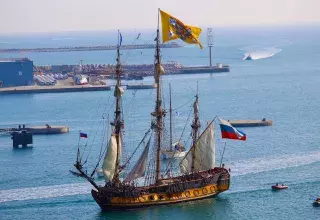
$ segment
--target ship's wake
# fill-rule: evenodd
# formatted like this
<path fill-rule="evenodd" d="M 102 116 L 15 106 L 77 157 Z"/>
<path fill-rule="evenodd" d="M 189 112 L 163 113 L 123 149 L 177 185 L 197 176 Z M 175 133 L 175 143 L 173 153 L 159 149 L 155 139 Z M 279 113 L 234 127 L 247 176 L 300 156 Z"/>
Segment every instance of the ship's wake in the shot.
<path fill-rule="evenodd" d="M 289 168 L 307 165 L 317 162 L 320 162 L 320 151 L 313 151 L 315 152 L 310 152 L 303 154 L 286 155 L 282 155 L 270 157 L 255 158 L 241 161 L 234 161 L 229 164 L 232 169 L 232 176 L 237 176 L 250 174 L 264 172 Z"/>
<path fill-rule="evenodd" d="M 17 201 L 29 200 L 38 199 L 53 198 L 55 197 L 68 196 L 86 194 L 90 193 L 92 186 L 88 183 L 75 183 L 73 184 L 67 184 L 48 186 L 28 188 L 23 188 L 4 190 L 0 190 L 0 203 L 4 202 Z"/>
<path fill-rule="evenodd" d="M 283 50 L 278 48 L 272 47 L 271 48 L 267 48 L 259 50 L 250 50 L 245 53 L 244 54 L 243 60 L 256 60 L 270 58 L 272 57 L 278 53 L 282 51 Z"/>
<path fill-rule="evenodd" d="M 234 161 L 227 164 L 231 167 L 232 176 L 238 176 L 284 169 L 302 166 L 310 164 L 317 162 L 320 162 L 320 151 L 315 151 L 313 152 L 290 155 L 284 155 L 268 157 L 263 157 L 245 160 Z M 89 194 L 92 188 L 92 186 L 88 183 L 76 183 L 72 184 L 67 184 L 48 186 L 29 188 L 23 188 L 4 190 L 0 190 L 0 203 L 14 201 L 20 201 L 38 199 L 53 198 L 57 197 L 78 195 Z"/>

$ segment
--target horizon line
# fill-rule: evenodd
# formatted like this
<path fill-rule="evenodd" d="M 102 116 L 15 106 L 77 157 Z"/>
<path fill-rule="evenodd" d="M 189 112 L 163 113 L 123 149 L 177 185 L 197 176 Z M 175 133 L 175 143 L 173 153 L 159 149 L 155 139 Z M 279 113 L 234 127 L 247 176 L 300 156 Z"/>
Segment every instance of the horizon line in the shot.
<path fill-rule="evenodd" d="M 216 25 L 208 26 L 210 25 L 205 25 L 201 27 L 204 31 L 208 28 L 218 29 L 221 30 L 225 29 L 226 30 L 244 28 L 249 29 L 247 28 L 254 29 L 261 29 L 265 28 L 272 29 L 283 28 L 283 27 L 299 29 L 304 28 L 316 27 L 320 27 L 320 22 L 300 22 L 302 23 L 274 24 L 257 24 L 235 25 L 218 26 Z M 110 29 L 102 29 L 90 30 L 92 29 L 75 30 L 69 29 L 71 30 L 59 30 L 43 31 L 39 31 L 23 32 L 25 31 L 18 32 L 20 31 L 14 32 L 5 32 L 1 33 L 0 31 L 0 36 L 24 35 L 35 34 L 47 34 L 68 33 L 87 33 L 92 32 L 90 33 L 97 32 L 118 32 L 119 28 L 112 28 Z M 135 28 L 120 28 L 123 31 L 131 31 L 135 30 L 144 31 L 152 31 L 157 29 L 155 28 L 143 28 L 139 29 Z"/>

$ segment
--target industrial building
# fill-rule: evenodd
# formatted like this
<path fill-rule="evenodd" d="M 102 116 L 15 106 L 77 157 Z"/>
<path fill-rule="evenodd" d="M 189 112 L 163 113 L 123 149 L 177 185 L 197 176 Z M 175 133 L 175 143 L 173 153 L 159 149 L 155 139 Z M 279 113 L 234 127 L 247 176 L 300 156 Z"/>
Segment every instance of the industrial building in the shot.
<path fill-rule="evenodd" d="M 4 59 L 0 58 L 0 87 L 4 87 L 23 86 L 32 85 L 34 84 L 33 73 L 33 61 L 32 61 L 27 58 L 12 58 Z"/>

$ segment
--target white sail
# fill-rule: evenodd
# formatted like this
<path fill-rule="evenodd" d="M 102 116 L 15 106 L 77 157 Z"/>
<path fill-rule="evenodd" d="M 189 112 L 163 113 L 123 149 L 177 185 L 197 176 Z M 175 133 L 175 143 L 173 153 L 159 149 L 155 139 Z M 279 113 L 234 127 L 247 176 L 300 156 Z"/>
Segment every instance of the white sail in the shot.
<path fill-rule="evenodd" d="M 110 139 L 108 148 L 103 162 L 102 168 L 105 180 L 107 181 L 111 181 L 113 178 L 115 170 L 115 167 L 117 155 L 117 145 L 116 136 L 113 134 Z M 119 138 L 119 143 L 120 153 L 121 155 L 121 135 Z"/>
<path fill-rule="evenodd" d="M 124 91 L 125 90 L 121 87 L 117 85 L 116 84 L 114 91 L 114 96 L 117 97 L 121 97 L 123 95 Z"/>
<path fill-rule="evenodd" d="M 193 146 L 195 149 L 194 168 L 194 172 L 206 170 L 214 168 L 215 164 L 215 153 L 214 132 L 214 126 L 212 122 L 211 122 L 204 132 L 202 133 L 195 146 Z M 187 174 L 187 173 L 191 173 L 192 161 L 193 160 L 192 155 L 192 147 L 187 154 L 185 158 L 184 157 L 180 164 L 180 168 L 181 172 Z"/>
<path fill-rule="evenodd" d="M 139 159 L 125 179 L 124 182 L 131 182 L 131 181 L 140 177 L 142 177 L 146 174 L 145 173 L 147 162 L 151 137 L 150 137 L 146 145 L 144 150 Z"/>

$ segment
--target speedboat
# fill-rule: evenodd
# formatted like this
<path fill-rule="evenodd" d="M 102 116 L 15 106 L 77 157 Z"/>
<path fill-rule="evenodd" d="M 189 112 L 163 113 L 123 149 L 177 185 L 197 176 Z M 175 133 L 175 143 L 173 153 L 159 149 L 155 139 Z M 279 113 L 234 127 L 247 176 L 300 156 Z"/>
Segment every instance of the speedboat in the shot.
<path fill-rule="evenodd" d="M 318 198 L 313 202 L 313 206 L 318 207 L 320 207 L 320 197 Z"/>
<path fill-rule="evenodd" d="M 281 184 L 277 184 L 270 187 L 274 190 L 279 190 L 286 189 L 289 187 L 287 186 L 282 184 L 280 185 Z"/>
<path fill-rule="evenodd" d="M 242 59 L 245 60 L 252 60 L 252 58 L 251 54 L 247 55 Z"/>

